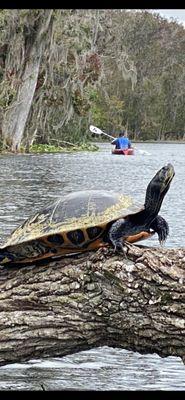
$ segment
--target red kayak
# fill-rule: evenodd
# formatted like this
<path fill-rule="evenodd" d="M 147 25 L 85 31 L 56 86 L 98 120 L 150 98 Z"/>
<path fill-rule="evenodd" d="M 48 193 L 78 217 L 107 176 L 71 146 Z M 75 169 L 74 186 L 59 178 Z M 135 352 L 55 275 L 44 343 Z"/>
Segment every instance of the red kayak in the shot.
<path fill-rule="evenodd" d="M 112 150 L 112 154 L 127 155 L 134 155 L 134 149 L 132 148 L 127 149 L 123 150 L 125 149 L 116 149 Z"/>

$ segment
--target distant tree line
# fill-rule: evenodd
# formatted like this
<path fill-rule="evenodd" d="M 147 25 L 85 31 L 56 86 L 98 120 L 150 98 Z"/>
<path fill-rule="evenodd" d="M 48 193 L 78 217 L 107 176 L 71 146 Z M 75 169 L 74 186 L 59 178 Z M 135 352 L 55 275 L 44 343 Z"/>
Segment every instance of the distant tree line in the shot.
<path fill-rule="evenodd" d="M 67 141 L 75 143 L 84 142 L 90 139 L 89 125 L 93 124 L 107 132 L 116 134 L 123 129 L 128 129 L 132 140 L 185 140 L 185 115 L 184 111 L 185 97 L 185 28 L 174 20 L 168 21 L 156 13 L 153 14 L 144 10 L 120 10 L 62 9 L 58 10 L 22 9 L 9 10 L 0 9 L 0 127 L 2 148 L 14 152 L 19 152 L 22 147 L 27 152 L 33 143 L 56 144 Z"/>

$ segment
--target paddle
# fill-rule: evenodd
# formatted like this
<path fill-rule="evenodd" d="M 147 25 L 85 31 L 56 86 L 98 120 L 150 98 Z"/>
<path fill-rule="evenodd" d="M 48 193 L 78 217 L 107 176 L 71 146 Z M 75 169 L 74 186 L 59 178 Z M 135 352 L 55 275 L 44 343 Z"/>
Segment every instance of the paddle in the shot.
<path fill-rule="evenodd" d="M 116 138 L 104 132 L 98 128 L 92 125 L 91 124 L 89 128 L 90 130 L 90 131 L 96 134 L 100 134 L 99 135 L 103 134 L 113 139 L 114 139 Z"/>
<path fill-rule="evenodd" d="M 102 135 L 100 134 L 102 134 L 107 136 L 113 139 L 114 139 L 116 138 L 106 133 L 100 129 L 92 125 L 91 124 L 89 128 L 90 130 L 90 131 L 96 134 Z M 150 153 L 146 151 L 138 149 L 139 148 L 131 146 L 142 154 L 145 154 L 150 155 Z"/>

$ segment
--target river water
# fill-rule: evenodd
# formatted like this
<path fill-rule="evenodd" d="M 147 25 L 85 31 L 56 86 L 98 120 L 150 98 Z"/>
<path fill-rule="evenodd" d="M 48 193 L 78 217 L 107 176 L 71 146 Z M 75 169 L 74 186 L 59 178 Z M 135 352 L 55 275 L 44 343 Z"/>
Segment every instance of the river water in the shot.
<path fill-rule="evenodd" d="M 130 194 L 138 201 L 143 203 L 147 184 L 160 167 L 169 162 L 173 164 L 176 174 L 162 205 L 160 213 L 168 222 L 170 227 L 170 232 L 165 247 L 185 247 L 184 235 L 185 229 L 185 180 L 185 144 L 157 144 L 139 143 L 134 156 L 127 156 L 111 155 L 110 144 L 99 144 L 100 150 L 96 152 L 79 152 L 71 154 L 13 155 L 0 155 L 0 242 L 4 241 L 15 227 L 16 227 L 32 214 L 61 196 L 75 190 L 90 189 L 99 189 L 114 190 Z M 161 358 L 157 355 L 145 355 L 123 350 L 104 347 L 82 352 L 61 358 L 44 360 L 31 360 L 24 364 L 13 364 L 0 368 L 0 390 L 124 390 L 132 391 L 137 390 L 185 390 L 185 367 L 180 359 L 176 357 Z M 155 236 L 145 242 L 146 245 L 158 246 L 158 242 Z"/>

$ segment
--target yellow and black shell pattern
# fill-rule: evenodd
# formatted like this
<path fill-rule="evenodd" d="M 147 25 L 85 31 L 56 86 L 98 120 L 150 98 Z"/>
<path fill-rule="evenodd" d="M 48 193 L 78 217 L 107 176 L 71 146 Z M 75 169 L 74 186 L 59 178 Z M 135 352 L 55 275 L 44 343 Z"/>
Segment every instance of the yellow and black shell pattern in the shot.
<path fill-rule="evenodd" d="M 72 192 L 60 198 L 53 204 L 43 209 L 28 219 L 20 226 L 14 230 L 7 241 L 0 249 L 0 263 L 26 263 L 55 256 L 81 252 L 97 248 L 105 245 L 105 233 L 110 223 L 131 214 L 138 212 L 143 208 L 134 202 L 131 197 L 118 193 L 95 190 Z"/>

